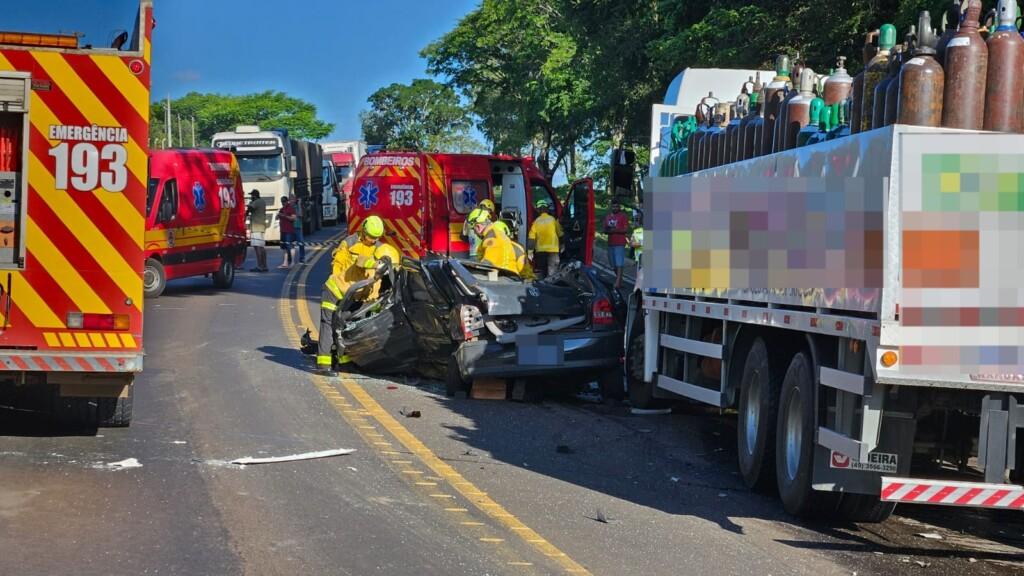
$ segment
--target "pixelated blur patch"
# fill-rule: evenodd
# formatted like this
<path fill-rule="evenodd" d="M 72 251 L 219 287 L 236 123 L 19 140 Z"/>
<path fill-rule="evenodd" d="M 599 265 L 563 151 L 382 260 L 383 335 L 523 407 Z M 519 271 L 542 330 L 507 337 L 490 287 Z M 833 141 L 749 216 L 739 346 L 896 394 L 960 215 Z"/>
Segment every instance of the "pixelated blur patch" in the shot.
<path fill-rule="evenodd" d="M 906 230 L 903 234 L 903 285 L 907 288 L 976 288 L 979 284 L 979 232 L 971 230 Z"/>
<path fill-rule="evenodd" d="M 1024 212 L 1024 155 L 1018 154 L 922 154 L 923 207 L 926 211 L 949 212 L 981 211 L 994 212 Z"/>

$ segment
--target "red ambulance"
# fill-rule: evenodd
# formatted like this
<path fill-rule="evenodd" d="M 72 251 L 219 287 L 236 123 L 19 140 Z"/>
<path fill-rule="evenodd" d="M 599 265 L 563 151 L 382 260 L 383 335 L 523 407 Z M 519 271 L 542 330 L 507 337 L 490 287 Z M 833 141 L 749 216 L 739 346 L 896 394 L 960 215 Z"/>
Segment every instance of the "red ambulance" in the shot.
<path fill-rule="evenodd" d="M 162 293 L 168 280 L 211 274 L 216 287 L 229 288 L 233 282 L 236 268 L 243 264 L 246 249 L 245 206 L 238 162 L 230 151 L 207 149 L 152 150 L 149 157 L 149 176 L 146 209 L 144 292 L 146 297 L 157 297 Z"/>
<path fill-rule="evenodd" d="M 503 155 L 452 154 L 378 151 L 364 156 L 360 161 L 348 200 L 350 233 L 356 232 L 367 216 L 376 215 L 385 220 L 386 240 L 408 256 L 417 258 L 431 252 L 457 257 L 468 257 L 468 240 L 461 235 L 467 214 L 482 200 L 491 198 L 503 219 L 516 223 L 515 240 L 525 247 L 529 227 L 538 214 L 534 206 L 542 199 L 550 200 L 565 232 L 562 260 L 578 260 L 588 265 L 592 263 L 594 230 L 594 196 L 591 179 L 575 181 L 561 202 L 551 185 L 530 159 Z"/>

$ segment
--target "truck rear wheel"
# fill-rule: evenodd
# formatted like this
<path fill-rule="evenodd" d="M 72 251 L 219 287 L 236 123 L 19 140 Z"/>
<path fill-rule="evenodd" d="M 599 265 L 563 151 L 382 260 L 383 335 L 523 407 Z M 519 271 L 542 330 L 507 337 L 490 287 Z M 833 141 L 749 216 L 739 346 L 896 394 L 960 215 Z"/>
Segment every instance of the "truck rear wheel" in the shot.
<path fill-rule="evenodd" d="M 105 427 L 126 427 L 130 425 L 132 414 L 134 386 L 129 386 L 126 397 L 111 398 L 107 397 L 57 397 L 56 415 L 62 423 L 92 428 Z"/>
<path fill-rule="evenodd" d="M 846 493 L 842 496 L 839 505 L 839 515 L 844 519 L 855 522 L 872 523 L 878 523 L 883 522 L 889 518 L 895 509 L 896 503 L 892 502 L 882 502 L 878 496 Z"/>
<path fill-rule="evenodd" d="M 213 276 L 213 280 L 215 287 L 222 289 L 227 289 L 232 286 L 235 276 L 235 267 L 233 258 L 225 257 L 222 260 L 218 269 Z"/>
<path fill-rule="evenodd" d="M 752 489 L 765 490 L 775 486 L 776 435 L 781 369 L 777 366 L 773 367 L 769 361 L 768 350 L 764 340 L 759 337 L 752 342 L 743 365 L 738 413 L 737 444 L 739 469 L 747 486 Z"/>
<path fill-rule="evenodd" d="M 815 491 L 812 487 L 813 463 L 815 448 L 815 393 L 810 360 L 806 352 L 801 351 L 794 356 L 786 372 L 782 385 L 777 423 L 776 442 L 776 476 L 779 494 L 786 512 L 796 516 L 805 517 L 827 515 L 836 510 L 838 494 Z"/>
<path fill-rule="evenodd" d="M 144 275 L 143 273 L 144 295 L 147 298 L 156 298 L 160 296 L 166 287 L 166 274 L 163 266 L 161 262 L 152 258 L 145 260 Z"/>

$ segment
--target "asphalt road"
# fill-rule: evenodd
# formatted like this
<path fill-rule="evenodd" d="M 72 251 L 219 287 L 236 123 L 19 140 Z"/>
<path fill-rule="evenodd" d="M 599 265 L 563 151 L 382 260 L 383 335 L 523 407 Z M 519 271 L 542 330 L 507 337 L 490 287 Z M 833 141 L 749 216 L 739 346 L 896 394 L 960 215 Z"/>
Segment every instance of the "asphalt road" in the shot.
<path fill-rule="evenodd" d="M 163 297 L 146 303 L 146 368 L 136 387 L 134 422 L 129 429 L 72 430 L 53 427 L 46 414 L 0 408 L 0 574 L 589 574 L 1005 574 L 1024 571 L 1024 517 L 958 510 L 909 507 L 881 525 L 803 524 L 785 515 L 773 497 L 747 492 L 735 471 L 735 419 L 691 406 L 663 416 L 632 416 L 627 408 L 558 397 L 536 404 L 446 398 L 439 383 L 410 378 L 379 379 L 353 374 L 330 380 L 313 376 L 295 341 L 317 311 L 319 286 L 327 271 L 326 257 L 309 269 L 240 274 L 231 291 L 215 291 L 205 278 L 172 283 Z M 228 462 L 239 457 L 283 456 L 337 448 L 355 448 L 352 454 L 313 460 L 240 466 Z M 141 466 L 118 469 L 109 465 L 133 458 Z M 280 262 L 280 253 L 271 248 L 271 264 Z M 917 534 L 938 533 L 938 541 Z"/>

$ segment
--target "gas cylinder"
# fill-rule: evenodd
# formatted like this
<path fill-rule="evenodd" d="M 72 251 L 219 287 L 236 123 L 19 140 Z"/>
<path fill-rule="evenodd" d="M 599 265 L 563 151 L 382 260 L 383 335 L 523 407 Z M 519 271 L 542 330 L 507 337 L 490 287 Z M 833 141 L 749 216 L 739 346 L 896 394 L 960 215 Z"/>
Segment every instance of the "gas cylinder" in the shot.
<path fill-rule="evenodd" d="M 824 107 L 824 100 L 818 97 L 812 97 L 808 107 L 808 123 L 799 129 L 796 136 L 796 147 L 801 147 L 807 145 L 812 137 L 818 134 L 821 130 L 821 118 Z M 796 99 L 789 104 L 792 106 Z"/>
<path fill-rule="evenodd" d="M 872 121 L 871 128 L 876 129 L 885 126 L 886 100 L 888 87 L 892 82 L 898 72 L 898 68 L 895 63 L 898 59 L 903 50 L 903 45 L 896 45 L 890 52 L 886 76 L 881 79 L 875 87 L 874 96 L 874 103 L 872 111 Z"/>
<path fill-rule="evenodd" d="M 792 72 L 795 85 L 787 92 L 780 105 L 778 120 L 776 123 L 772 151 L 777 152 L 787 149 L 788 135 L 790 124 L 788 116 L 789 108 L 789 102 L 800 94 L 798 86 L 804 67 L 801 63 L 795 61 Z M 792 139 L 795 146 L 795 132 Z M 813 78 L 811 84 L 813 91 Z"/>
<path fill-rule="evenodd" d="M 989 59 L 987 70 L 984 121 L 983 126 L 984 130 L 1008 132 L 1022 132 L 1022 97 L 1024 97 L 1024 43 L 1015 24 L 1017 16 L 1017 3 L 1013 0 L 999 0 L 997 7 L 998 24 L 987 41 Z"/>
<path fill-rule="evenodd" d="M 813 70 L 809 68 L 804 68 L 799 79 L 799 92 L 790 99 L 787 105 L 786 117 L 787 121 L 782 150 L 792 149 L 798 145 L 798 136 L 802 129 L 812 122 L 810 111 L 812 103 L 816 98 L 814 92 L 816 76 Z"/>
<path fill-rule="evenodd" d="M 740 161 L 752 158 L 754 149 L 753 144 L 753 129 L 752 124 L 759 115 L 759 100 L 762 87 L 760 79 L 760 73 L 757 74 L 752 84 L 748 98 L 747 112 L 740 121 L 739 135 L 737 145 L 736 160 Z"/>
<path fill-rule="evenodd" d="M 832 108 L 837 118 L 834 122 L 834 127 L 826 136 L 826 140 L 831 140 L 847 136 L 851 134 L 851 126 L 848 120 L 854 108 L 852 98 L 838 106 Z"/>
<path fill-rule="evenodd" d="M 688 172 L 695 172 L 703 169 L 702 161 L 703 145 L 713 113 L 713 109 L 709 101 L 717 101 L 712 92 L 709 92 L 708 96 L 701 99 L 701 101 L 697 104 L 694 116 L 698 124 L 697 130 L 692 134 L 688 143 L 688 148 L 690 152 L 688 156 Z"/>
<path fill-rule="evenodd" d="M 738 101 L 730 106 L 730 119 L 725 129 L 725 141 L 724 148 L 722 152 L 722 163 L 725 164 L 737 161 L 737 154 L 740 132 L 740 127 L 743 115 Z M 745 106 L 742 110 L 745 110 Z"/>
<path fill-rule="evenodd" d="M 839 56 L 836 70 L 829 76 L 824 85 L 823 95 L 823 99 L 826 106 L 831 106 L 839 103 L 850 97 L 854 79 L 850 76 L 845 68 L 845 57 Z"/>
<path fill-rule="evenodd" d="M 713 168 L 724 164 L 725 154 L 726 129 L 730 120 L 731 103 L 725 102 L 721 102 L 716 105 L 715 118 L 715 124 L 711 129 L 706 139 L 706 167 Z"/>
<path fill-rule="evenodd" d="M 762 156 L 764 153 L 763 145 L 765 126 L 765 90 L 763 87 L 757 101 L 758 114 L 750 124 L 752 129 L 753 143 L 753 152 L 750 158 Z"/>
<path fill-rule="evenodd" d="M 866 35 L 862 53 L 864 58 L 862 60 L 864 69 L 854 77 L 851 89 L 852 101 L 852 114 L 851 124 L 853 128 L 853 133 L 859 132 L 862 124 L 861 119 L 861 113 L 863 104 L 864 84 L 865 71 L 872 58 L 877 54 L 877 41 L 881 30 L 875 30 L 870 32 Z"/>
<path fill-rule="evenodd" d="M 875 95 L 875 89 L 880 81 L 884 78 L 888 70 L 890 52 L 895 44 L 896 32 L 895 27 L 890 24 L 885 24 L 880 28 L 879 37 L 879 50 L 866 67 L 864 74 L 863 99 L 861 111 L 860 126 L 860 131 L 866 131 L 872 129 Z"/>
<path fill-rule="evenodd" d="M 763 154 L 770 154 L 772 151 L 774 132 L 780 111 L 781 103 L 790 84 L 790 59 L 784 55 L 779 55 L 776 60 L 776 75 L 765 89 L 764 112 L 764 125 L 762 131 L 761 149 Z"/>
<path fill-rule="evenodd" d="M 946 62 L 945 57 L 948 44 L 957 34 L 961 25 L 961 4 L 960 0 L 953 0 L 948 3 L 947 8 L 942 17 L 942 22 L 943 32 L 938 41 L 936 47 L 936 58 L 945 68 Z M 949 72 L 946 68 L 947 80 L 949 79 Z"/>
<path fill-rule="evenodd" d="M 899 51 L 890 59 L 890 68 L 892 75 L 886 87 L 884 98 L 884 106 L 882 126 L 887 126 L 896 122 L 897 116 L 897 107 L 899 95 L 900 79 L 900 70 L 907 57 L 906 51 Z M 910 46 L 908 41 L 904 46 Z"/>
<path fill-rule="evenodd" d="M 935 46 L 937 38 L 931 26 L 929 11 L 922 11 L 919 16 L 917 37 L 911 57 L 905 63 L 902 69 L 897 122 L 901 124 L 922 126 L 937 127 L 941 125 L 943 104 L 944 72 L 935 57 L 936 53 Z"/>
<path fill-rule="evenodd" d="M 974 130 L 981 130 L 984 125 L 986 82 L 988 62 L 988 47 L 979 32 L 982 4 L 981 0 L 967 0 L 965 13 L 958 32 L 947 42 L 944 65 L 945 81 L 942 124 L 944 127 Z"/>

